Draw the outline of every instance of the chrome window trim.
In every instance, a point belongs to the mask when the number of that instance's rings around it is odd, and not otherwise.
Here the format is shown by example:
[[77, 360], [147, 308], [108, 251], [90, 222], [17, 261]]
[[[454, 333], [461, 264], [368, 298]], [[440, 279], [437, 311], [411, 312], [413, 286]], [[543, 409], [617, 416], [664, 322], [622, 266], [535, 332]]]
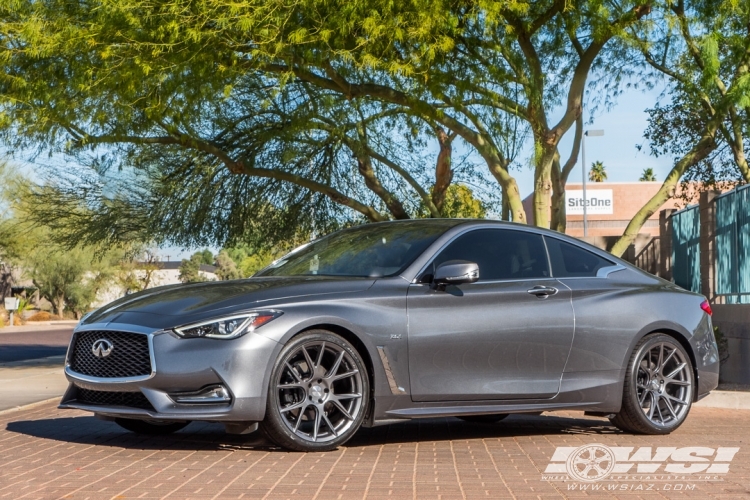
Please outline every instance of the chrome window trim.
[[[75, 330], [65, 360], [65, 374], [71, 378], [85, 382], [94, 383], [121, 384], [146, 381], [152, 378], [156, 375], [156, 363], [154, 354], [153, 341], [154, 336], [162, 331], [149, 333], [130, 331], [123, 329], [93, 328], [88, 328], [84, 330]], [[149, 375], [130, 377], [121, 377], [109, 378], [88, 376], [74, 371], [70, 366], [70, 359], [71, 349], [75, 342], [77, 334], [84, 331], [95, 331], [119, 333], [131, 333], [147, 336], [149, 351], [149, 356], [152, 370]]]

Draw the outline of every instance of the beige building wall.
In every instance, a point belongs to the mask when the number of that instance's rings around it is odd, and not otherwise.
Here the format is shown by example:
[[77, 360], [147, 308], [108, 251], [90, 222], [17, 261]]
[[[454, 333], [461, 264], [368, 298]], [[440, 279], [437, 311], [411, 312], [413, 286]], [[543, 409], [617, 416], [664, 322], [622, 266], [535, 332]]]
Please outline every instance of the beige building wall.
[[[612, 214], [587, 214], [588, 230], [588, 235], [592, 237], [599, 236], [620, 236], [633, 216], [648, 200], [654, 196], [661, 186], [661, 182], [591, 182], [586, 184], [587, 190], [587, 199], [594, 197], [597, 191], [606, 190], [612, 190]], [[639, 233], [651, 236], [659, 236], [659, 210], [671, 208], [682, 208], [686, 203], [680, 199], [670, 199], [658, 210], [651, 216], [641, 229]], [[566, 234], [578, 237], [583, 237], [583, 216], [568, 213], [566, 217], [567, 222]], [[533, 200], [533, 194], [522, 200], [529, 222], [534, 223]], [[582, 185], [578, 183], [568, 183], [565, 190], [572, 191], [582, 190]]]

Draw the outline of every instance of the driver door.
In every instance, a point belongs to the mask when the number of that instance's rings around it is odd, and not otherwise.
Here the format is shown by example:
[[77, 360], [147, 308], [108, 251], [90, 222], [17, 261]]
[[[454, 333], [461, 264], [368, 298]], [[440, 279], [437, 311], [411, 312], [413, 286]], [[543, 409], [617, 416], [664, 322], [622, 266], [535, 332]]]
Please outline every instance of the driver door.
[[409, 368], [411, 393], [414, 401], [451, 401], [519, 399], [544, 399], [553, 397], [558, 393], [561, 377], [573, 341], [574, 321], [570, 290], [561, 283], [550, 277], [549, 262], [542, 236], [531, 232], [509, 229], [476, 229], [460, 235], [440, 251], [425, 274], [434, 273], [435, 266], [450, 260], [463, 260], [478, 263], [480, 280], [472, 284], [448, 285], [442, 291], [426, 283], [411, 284], [407, 294]]

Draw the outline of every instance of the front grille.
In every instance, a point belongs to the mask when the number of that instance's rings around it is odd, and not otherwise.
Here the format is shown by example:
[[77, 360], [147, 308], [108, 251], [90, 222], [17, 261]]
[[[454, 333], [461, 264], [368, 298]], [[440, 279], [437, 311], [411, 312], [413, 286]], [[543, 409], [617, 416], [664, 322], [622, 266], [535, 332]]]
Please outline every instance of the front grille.
[[154, 411], [153, 407], [147, 398], [140, 392], [120, 392], [98, 391], [78, 388], [76, 402], [89, 405], [114, 406], [118, 406], [144, 409]]
[[[126, 332], [104, 331], [87, 331], [76, 333], [70, 361], [70, 369], [77, 373], [89, 376], [103, 378], [117, 378], [146, 376], [151, 374], [152, 369], [147, 335]], [[112, 343], [113, 348], [107, 357], [101, 358], [94, 355], [92, 348], [95, 342], [101, 339], [105, 339]]]

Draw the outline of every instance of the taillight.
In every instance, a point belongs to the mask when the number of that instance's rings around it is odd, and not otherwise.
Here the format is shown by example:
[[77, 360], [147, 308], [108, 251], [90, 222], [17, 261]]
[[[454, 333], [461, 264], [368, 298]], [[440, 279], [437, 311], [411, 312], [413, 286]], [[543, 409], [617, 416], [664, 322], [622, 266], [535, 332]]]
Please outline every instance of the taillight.
[[701, 309], [705, 312], [710, 316], [712, 315], [712, 309], [708, 301], [704, 300], [700, 305]]

